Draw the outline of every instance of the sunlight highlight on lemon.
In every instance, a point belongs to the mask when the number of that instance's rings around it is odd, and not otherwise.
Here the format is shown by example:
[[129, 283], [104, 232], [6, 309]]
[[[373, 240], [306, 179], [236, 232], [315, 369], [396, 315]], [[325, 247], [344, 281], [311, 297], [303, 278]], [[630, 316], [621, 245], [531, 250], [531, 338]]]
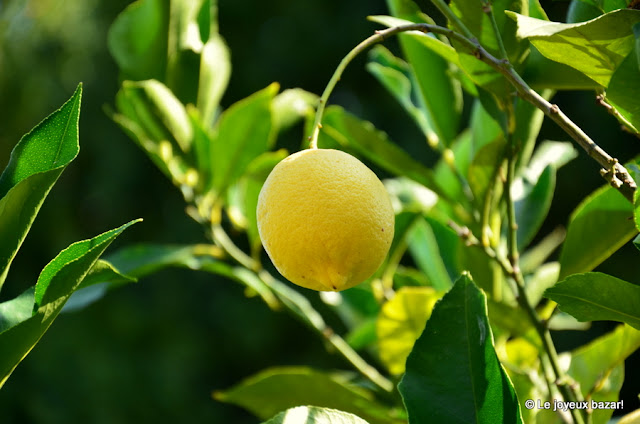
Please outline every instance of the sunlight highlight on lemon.
[[342, 151], [329, 149], [309, 149], [294, 154], [281, 161], [269, 175], [260, 193], [257, 208], [258, 229], [265, 249], [278, 271], [290, 281], [300, 286], [319, 291], [340, 291], [354, 286], [372, 276], [385, 259], [392, 241], [394, 232], [394, 214], [388, 193], [382, 183], [372, 171], [356, 158]]

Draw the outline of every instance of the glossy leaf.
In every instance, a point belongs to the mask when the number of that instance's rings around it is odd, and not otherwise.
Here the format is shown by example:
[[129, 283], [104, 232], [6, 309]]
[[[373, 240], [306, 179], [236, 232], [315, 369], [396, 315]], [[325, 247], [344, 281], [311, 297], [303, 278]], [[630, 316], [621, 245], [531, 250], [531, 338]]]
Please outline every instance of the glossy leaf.
[[409, 415], [409, 423], [443, 422], [452, 423], [485, 422], [522, 423], [520, 409], [515, 392], [495, 353], [491, 328], [487, 316], [486, 297], [475, 285], [467, 275], [463, 275], [452, 288], [436, 305], [422, 334], [416, 343], [407, 361], [406, 372], [400, 383], [399, 388]]
[[533, 239], [542, 225], [549, 211], [555, 189], [556, 173], [555, 168], [551, 166], [547, 166], [540, 176], [536, 180], [522, 179], [516, 180], [516, 184], [511, 188], [514, 201], [517, 227], [517, 243], [519, 251], [528, 245]]
[[317, 424], [369, 424], [355, 415], [336, 410], [325, 408], [321, 408], [310, 406], [301, 406], [292, 408], [280, 413], [271, 419], [262, 424], [287, 424], [294, 423]]
[[518, 27], [518, 37], [529, 39], [542, 55], [550, 59], [573, 67], [603, 86], [607, 86], [612, 75], [615, 70], [634, 47], [635, 40], [633, 35], [632, 26], [640, 21], [640, 11], [625, 9], [611, 12], [587, 22], [570, 24], [554, 23], [528, 17], [510, 12], [506, 12], [510, 17], [516, 20]]
[[12, 261], [29, 231], [34, 220], [47, 195], [65, 168], [79, 153], [78, 130], [82, 86], [79, 85], [72, 97], [59, 109], [46, 118], [21, 139], [12, 151], [8, 165], [0, 176], [0, 289], [4, 283]]
[[331, 106], [326, 109], [318, 142], [319, 147], [326, 148], [338, 147], [353, 151], [395, 175], [403, 175], [421, 184], [439, 194], [441, 190], [435, 185], [432, 171], [413, 158], [388, 139], [386, 134], [376, 129], [370, 122], [362, 121], [338, 106]]
[[[640, 106], [637, 100], [640, 96], [640, 73], [638, 59], [640, 55], [637, 49], [633, 49], [627, 56], [613, 74], [606, 92], [606, 99], [625, 119], [630, 125], [631, 129], [637, 133], [640, 133]], [[635, 25], [640, 27], [640, 24]]]
[[269, 86], [234, 104], [222, 114], [216, 126], [214, 139], [211, 148], [211, 161], [213, 173], [213, 188], [219, 193], [237, 180], [246, 170], [249, 163], [272, 146], [275, 136], [271, 108], [271, 103], [278, 90], [278, 85], [274, 83]]
[[119, 67], [125, 79], [136, 80], [154, 79], [163, 80], [166, 66], [167, 34], [169, 15], [168, 2], [161, 0], [138, 0], [129, 5], [115, 20], [110, 28], [108, 35], [108, 44], [109, 50]]
[[200, 60], [200, 67], [197, 102], [197, 107], [200, 112], [204, 126], [208, 129], [213, 128], [220, 101], [227, 87], [231, 73], [230, 53], [228, 48], [222, 37], [216, 34], [207, 41], [202, 49]]
[[[609, 186], [605, 186], [595, 192], [581, 202], [570, 218], [567, 234], [560, 257], [561, 271], [560, 280], [572, 274], [591, 271], [616, 251], [637, 233], [632, 217], [633, 213], [632, 206], [617, 190]], [[594, 228], [606, 229], [606, 231], [593, 231]]]
[[380, 358], [391, 374], [399, 375], [404, 373], [406, 360], [416, 341], [422, 332], [436, 302], [442, 295], [430, 287], [403, 287], [396, 292], [394, 297], [383, 305], [376, 323], [377, 340]]
[[299, 405], [312, 405], [340, 410], [358, 415], [372, 424], [381, 423], [397, 423], [398, 420], [389, 419], [387, 410], [375, 402], [372, 393], [365, 389], [352, 384], [343, 376], [301, 367], [284, 367], [280, 368], [270, 368], [250, 377], [228, 390], [214, 393], [214, 399], [240, 406], [248, 410], [261, 419], [268, 419], [280, 411]]
[[[30, 292], [26, 292], [13, 302], [14, 308], [0, 308], [4, 312], [8, 311], [12, 313], [7, 321], [4, 317], [1, 322], [8, 322], [11, 326], [0, 333], [0, 351], [4, 352], [0, 359], [0, 387], [4, 384], [10, 375], [17, 366], [39, 340], [49, 327], [73, 292], [79, 287], [83, 279], [112, 241], [127, 228], [138, 221], [132, 221], [116, 229], [109, 231], [91, 239], [74, 243], [64, 250], [43, 269], [38, 279], [32, 301]], [[27, 308], [31, 309], [31, 314], [24, 320], [17, 322], [19, 318], [25, 318]]]
[[624, 322], [640, 331], [640, 285], [633, 284], [606, 274], [591, 272], [593, 273], [575, 274], [570, 276], [545, 291], [544, 296], [557, 302], [561, 310], [568, 313], [581, 321], [590, 321], [607, 320]]

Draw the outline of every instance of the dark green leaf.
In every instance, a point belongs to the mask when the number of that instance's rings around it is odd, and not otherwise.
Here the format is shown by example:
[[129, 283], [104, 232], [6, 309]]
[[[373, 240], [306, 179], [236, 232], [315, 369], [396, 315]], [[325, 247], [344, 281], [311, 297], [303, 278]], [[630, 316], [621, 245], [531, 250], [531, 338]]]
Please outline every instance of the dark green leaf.
[[167, 44], [167, 34], [169, 15], [169, 7], [168, 2], [161, 0], [138, 0], [129, 5], [115, 20], [108, 33], [108, 44], [109, 50], [119, 67], [125, 79], [137, 80], [152, 79], [163, 80], [165, 76]]
[[299, 406], [282, 412], [277, 415], [263, 424], [284, 424], [293, 423], [316, 424], [369, 424], [355, 415], [332, 409], [309, 406]]
[[635, 23], [640, 22], [640, 11], [625, 9], [605, 14], [588, 22], [571, 24], [553, 23], [528, 17], [507, 11], [509, 16], [517, 21], [519, 37], [529, 39], [542, 55], [550, 59], [573, 67], [604, 87], [608, 86], [610, 78], [617, 67], [634, 47], [635, 42], [632, 27]]
[[275, 134], [271, 109], [271, 103], [278, 90], [278, 85], [274, 83], [262, 90], [234, 104], [222, 114], [216, 126], [214, 139], [211, 148], [211, 161], [213, 173], [213, 188], [219, 193], [235, 182], [246, 170], [250, 162], [272, 146]]
[[498, 359], [493, 346], [493, 338], [487, 315], [486, 297], [465, 274], [456, 283], [450, 291], [437, 303], [421, 336], [417, 341], [407, 361], [407, 370], [399, 386], [409, 417], [409, 422], [413, 424], [432, 422], [460, 423], [479, 422], [522, 423], [520, 409], [514, 389]]
[[545, 291], [544, 296], [558, 303], [561, 310], [568, 313], [581, 321], [588, 321], [607, 320], [624, 322], [640, 331], [640, 286], [625, 281], [603, 273], [586, 273], [571, 275]]
[[98, 260], [101, 255], [114, 239], [137, 220], [128, 223], [116, 229], [107, 232], [88, 240], [76, 242], [64, 250], [43, 269], [35, 287], [34, 300], [29, 317], [17, 323], [17, 317], [24, 318], [26, 314], [25, 307], [31, 303], [30, 294], [26, 293], [16, 300], [21, 306], [18, 313], [9, 318], [11, 327], [0, 333], [0, 351], [4, 353], [0, 358], [0, 387], [4, 384], [12, 372], [43, 335], [60, 312], [71, 295], [80, 285], [83, 279]]
[[582, 0], [571, 0], [567, 13], [567, 23], [576, 23], [583, 22], [594, 19], [601, 15], [602, 15], [602, 11], [597, 7], [589, 2]]
[[[566, 238], [560, 257], [561, 271], [560, 280], [572, 274], [591, 271], [616, 251], [637, 233], [632, 217], [633, 211], [632, 205], [616, 190], [609, 186], [605, 186], [595, 192], [581, 202], [571, 216]], [[594, 229], [603, 229], [603, 231], [594, 231]]]
[[218, 400], [244, 407], [263, 420], [271, 417], [280, 411], [299, 405], [313, 405], [336, 409], [355, 414], [373, 424], [396, 423], [400, 421], [388, 418], [388, 410], [376, 403], [371, 392], [351, 384], [344, 376], [317, 371], [309, 368], [295, 367], [285, 367], [267, 369], [245, 380], [228, 390], [214, 393], [214, 397]]
[[79, 150], [78, 133], [78, 124], [82, 91], [83, 86], [79, 85], [72, 97], [58, 110], [49, 116], [23, 137], [13, 150], [8, 164], [0, 177], [0, 289], [4, 283], [12, 261], [26, 236], [45, 198], [65, 168], [77, 155]]

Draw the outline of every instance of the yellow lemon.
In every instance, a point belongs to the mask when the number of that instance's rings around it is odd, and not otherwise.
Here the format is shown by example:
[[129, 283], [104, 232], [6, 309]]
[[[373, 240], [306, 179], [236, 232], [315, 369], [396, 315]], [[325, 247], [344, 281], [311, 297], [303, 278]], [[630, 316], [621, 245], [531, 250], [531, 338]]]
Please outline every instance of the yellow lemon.
[[329, 149], [308, 149], [291, 155], [280, 162], [269, 175], [260, 193], [257, 208], [258, 229], [264, 247], [278, 271], [290, 281], [300, 286], [321, 291], [340, 291], [354, 286], [370, 277], [385, 259], [393, 238], [394, 228], [394, 214], [388, 193], [382, 183], [372, 171], [356, 158], [342, 151]]

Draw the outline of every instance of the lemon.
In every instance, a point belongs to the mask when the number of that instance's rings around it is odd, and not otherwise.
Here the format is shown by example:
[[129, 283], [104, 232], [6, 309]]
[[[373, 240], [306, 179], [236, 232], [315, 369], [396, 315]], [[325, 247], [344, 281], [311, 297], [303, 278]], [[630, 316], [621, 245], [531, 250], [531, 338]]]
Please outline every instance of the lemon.
[[300, 286], [319, 291], [340, 291], [354, 286], [370, 277], [384, 261], [392, 241], [394, 232], [394, 214], [389, 196], [384, 186], [374, 173], [356, 158], [342, 151], [329, 149], [308, 149], [291, 155], [277, 164], [266, 180], [259, 195], [257, 215], [259, 233], [265, 249], [278, 271], [290, 281]]

